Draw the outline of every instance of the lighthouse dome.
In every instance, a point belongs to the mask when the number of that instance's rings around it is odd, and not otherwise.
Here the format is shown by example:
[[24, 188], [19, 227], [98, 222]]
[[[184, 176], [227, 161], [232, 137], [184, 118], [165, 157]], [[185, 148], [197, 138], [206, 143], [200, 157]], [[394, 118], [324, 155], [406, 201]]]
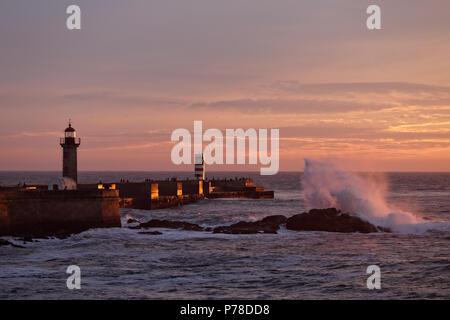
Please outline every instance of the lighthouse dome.
[[75, 132], [76, 131], [71, 125], [71, 123], [69, 123], [69, 125], [65, 130], [65, 132]]

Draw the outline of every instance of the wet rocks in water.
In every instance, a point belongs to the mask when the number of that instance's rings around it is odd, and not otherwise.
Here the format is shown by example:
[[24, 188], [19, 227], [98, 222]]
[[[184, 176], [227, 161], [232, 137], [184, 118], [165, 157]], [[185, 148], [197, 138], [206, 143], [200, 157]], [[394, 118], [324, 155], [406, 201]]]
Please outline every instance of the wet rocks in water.
[[179, 229], [191, 231], [204, 231], [204, 228], [196, 224], [180, 221], [161, 220], [157, 219], [154, 219], [144, 223], [142, 223], [138, 226], [145, 229], [150, 228], [160, 228]]
[[260, 222], [264, 224], [280, 225], [286, 223], [287, 219], [285, 216], [281, 215], [271, 215], [273, 216], [268, 216], [262, 219]]
[[238, 222], [229, 226], [221, 226], [214, 228], [213, 233], [238, 234], [248, 234], [267, 233], [276, 234], [281, 224], [286, 223], [287, 218], [281, 215], [277, 215], [275, 216], [270, 216], [258, 221], [252, 222], [246, 222], [244, 221]]
[[33, 240], [33, 238], [29, 236], [25, 236], [17, 239], [17, 240], [23, 241], [24, 244], [28, 242], [38, 242], [38, 240]]
[[127, 228], [132, 229], [141, 229], [141, 226], [139, 225], [135, 226], [130, 226]]
[[164, 233], [157, 231], [145, 231], [143, 232], [138, 232], [138, 234], [151, 235], [161, 235]]
[[127, 220], [127, 224], [138, 223], [140, 223], [138, 220], [131, 218]]
[[[333, 207], [328, 209], [313, 209], [308, 212], [300, 214], [287, 218], [281, 215], [275, 215], [266, 217], [261, 220], [252, 222], [242, 221], [226, 226], [218, 226], [213, 229], [209, 227], [204, 228], [197, 224], [181, 221], [176, 221], [153, 219], [147, 222], [141, 223], [137, 226], [130, 226], [129, 229], [138, 229], [161, 228], [178, 229], [192, 231], [199, 231], [229, 234], [257, 234], [261, 233], [270, 234], [276, 234], [282, 224], [286, 224], [286, 228], [290, 230], [301, 231], [316, 231], [339, 232], [349, 233], [353, 232], [368, 233], [381, 231], [384, 232], [390, 232], [388, 228], [377, 227], [355, 216], [341, 212]], [[138, 232], [141, 234], [158, 234], [150, 232]]]
[[358, 217], [343, 213], [334, 208], [330, 208], [328, 209], [313, 209], [306, 213], [295, 215], [287, 219], [286, 224], [286, 228], [290, 230], [303, 231], [316, 231], [339, 232], [347, 233], [354, 232], [366, 233], [377, 232], [379, 231], [377, 227], [363, 220]]
[[3, 246], [11, 245], [13, 247], [20, 248], [24, 248], [23, 246], [17, 245], [11, 242], [0, 238], [0, 247]]
[[237, 234], [250, 234], [265, 233], [269, 233], [276, 234], [279, 227], [274, 227], [270, 225], [265, 225], [258, 222], [249, 222], [241, 221], [236, 223], [229, 226], [220, 226], [213, 229], [213, 233]]

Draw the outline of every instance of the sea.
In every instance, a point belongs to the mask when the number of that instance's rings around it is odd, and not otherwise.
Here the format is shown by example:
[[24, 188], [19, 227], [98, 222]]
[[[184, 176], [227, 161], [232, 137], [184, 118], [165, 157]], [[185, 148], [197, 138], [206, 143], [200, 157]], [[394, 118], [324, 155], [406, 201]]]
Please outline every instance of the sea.
[[[25, 247], [0, 246], [0, 299], [365, 299], [450, 299], [450, 184], [450, 173], [385, 173], [381, 175], [388, 185], [383, 196], [388, 205], [394, 204], [432, 224], [429, 230], [365, 234], [353, 233], [303, 232], [286, 230], [283, 226], [277, 234], [229, 235], [204, 232], [158, 229], [162, 235], [140, 234], [138, 230], [128, 228], [127, 220], [131, 218], [144, 222], [154, 218], [192, 222], [207, 227], [230, 224], [240, 221], [254, 221], [269, 215], [284, 215], [288, 217], [310, 209], [305, 201], [302, 172], [281, 172], [273, 176], [263, 176], [253, 172], [209, 172], [208, 177], [222, 178], [247, 177], [275, 193], [275, 199], [213, 199], [173, 208], [147, 211], [121, 208], [122, 228], [93, 229], [62, 239], [40, 239], [35, 242], [24, 242], [17, 238], [9, 237], [3, 238]], [[156, 179], [193, 177], [191, 172], [79, 172], [79, 182]], [[16, 184], [20, 182], [50, 184], [60, 183], [60, 172], [0, 172], [0, 185]], [[67, 288], [68, 266], [79, 266], [81, 273], [81, 290]], [[368, 289], [368, 267], [374, 265], [380, 268], [380, 289]]]

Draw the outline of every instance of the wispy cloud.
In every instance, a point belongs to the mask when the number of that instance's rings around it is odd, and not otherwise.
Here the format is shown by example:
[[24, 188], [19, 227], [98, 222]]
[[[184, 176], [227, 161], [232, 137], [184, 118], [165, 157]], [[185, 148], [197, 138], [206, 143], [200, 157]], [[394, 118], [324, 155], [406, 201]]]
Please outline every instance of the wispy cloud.
[[306, 114], [329, 113], [343, 113], [358, 110], [379, 110], [393, 107], [393, 105], [382, 103], [361, 103], [352, 101], [327, 100], [318, 98], [317, 100], [311, 99], [299, 99], [295, 100], [275, 99], [248, 99], [226, 100], [210, 102], [204, 102], [194, 103], [189, 106], [190, 108], [208, 110], [230, 110], [245, 113], [252, 113], [256, 112], [267, 113]]
[[132, 145], [127, 145], [113, 146], [94, 148], [87, 148], [84, 150], [95, 151], [118, 151], [146, 149], [157, 148], [165, 146], [170, 144], [170, 142], [153, 142], [151, 143], [147, 143]]
[[52, 131], [34, 132], [25, 131], [20, 133], [8, 135], [10, 137], [16, 138], [19, 137], [38, 137], [49, 136], [53, 136], [57, 137], [62, 136], [62, 133], [60, 132]]
[[295, 80], [290, 80], [286, 81], [280, 80], [263, 87], [269, 89], [281, 92], [295, 93], [300, 94], [326, 94], [324, 95], [337, 94], [354, 93], [363, 94], [374, 93], [379, 94], [400, 93], [419, 94], [424, 93], [443, 94], [450, 94], [450, 87], [406, 82], [358, 82], [336, 83], [305, 83], [303, 84]]

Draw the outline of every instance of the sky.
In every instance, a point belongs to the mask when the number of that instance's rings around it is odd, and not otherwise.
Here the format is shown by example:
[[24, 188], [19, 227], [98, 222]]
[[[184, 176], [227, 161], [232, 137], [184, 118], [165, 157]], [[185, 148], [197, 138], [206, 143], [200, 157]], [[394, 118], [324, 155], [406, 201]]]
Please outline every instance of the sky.
[[[70, 117], [81, 141], [78, 156], [79, 170], [193, 170], [190, 165], [172, 165], [170, 154], [174, 144], [169, 139], [174, 129], [183, 128], [193, 131], [193, 120], [202, 120], [204, 129], [275, 128], [280, 129], [280, 171], [302, 171], [304, 158], [320, 159], [329, 158], [352, 170], [395, 171], [450, 171], [450, 2], [446, 0], [340, 0], [226, 0], [127, 0], [68, 1], [56, 0], [1, 0], [0, 6], [0, 170], [60, 170], [62, 153], [59, 141]], [[66, 27], [66, 7], [72, 3], [81, 7], [81, 30], [69, 31]], [[366, 9], [372, 3], [381, 7], [382, 30], [368, 30]], [[211, 166], [211, 170], [258, 170], [256, 166], [229, 166]]]

